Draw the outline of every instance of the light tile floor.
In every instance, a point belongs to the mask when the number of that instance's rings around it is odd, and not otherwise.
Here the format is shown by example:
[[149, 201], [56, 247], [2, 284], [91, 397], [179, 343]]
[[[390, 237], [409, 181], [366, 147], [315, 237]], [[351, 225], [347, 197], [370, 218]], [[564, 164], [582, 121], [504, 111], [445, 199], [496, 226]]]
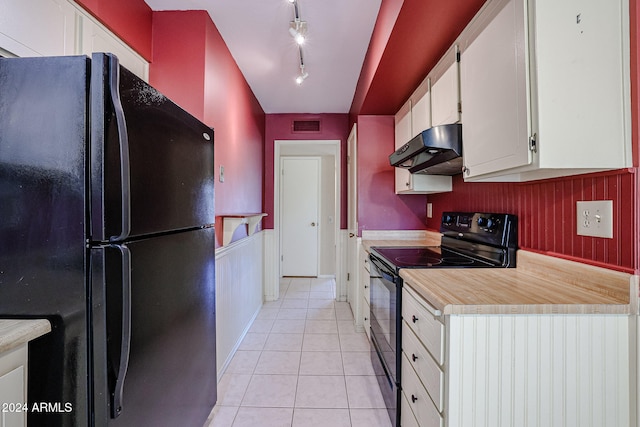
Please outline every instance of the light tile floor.
[[349, 303], [334, 301], [335, 281], [331, 279], [286, 278], [281, 280], [279, 301], [265, 303], [218, 384], [218, 401], [209, 427], [288, 427], [390, 427], [390, 422], [371, 366], [368, 340], [365, 334], [356, 332]]

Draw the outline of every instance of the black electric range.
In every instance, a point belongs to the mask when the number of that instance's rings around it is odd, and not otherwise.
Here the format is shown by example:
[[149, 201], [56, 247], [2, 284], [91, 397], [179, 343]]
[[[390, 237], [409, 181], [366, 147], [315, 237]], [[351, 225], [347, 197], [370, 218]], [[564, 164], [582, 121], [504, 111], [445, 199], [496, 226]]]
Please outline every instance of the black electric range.
[[402, 279], [399, 274], [400, 270], [406, 268], [511, 268], [516, 266], [517, 234], [517, 217], [510, 214], [446, 212], [442, 216], [440, 230], [442, 237], [440, 246], [372, 247], [370, 253], [370, 303], [371, 339], [372, 345], [371, 358], [393, 427], [400, 425], [401, 371], [400, 367], [401, 332], [402, 321], [401, 317]]
[[443, 214], [440, 229], [442, 237], [440, 246], [426, 247], [422, 246], [396, 247], [371, 247], [371, 254], [396, 273], [402, 268], [502, 268], [515, 267], [516, 262], [517, 238], [517, 217], [509, 214], [447, 212]]

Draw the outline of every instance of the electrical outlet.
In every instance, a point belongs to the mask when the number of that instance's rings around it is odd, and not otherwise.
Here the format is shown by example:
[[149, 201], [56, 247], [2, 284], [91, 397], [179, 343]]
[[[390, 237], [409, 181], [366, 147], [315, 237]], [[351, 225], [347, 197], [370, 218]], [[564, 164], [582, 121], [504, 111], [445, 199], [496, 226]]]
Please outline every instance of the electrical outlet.
[[613, 238], [613, 202], [610, 200], [602, 201], [578, 201], [576, 206], [577, 232], [578, 235], [587, 236], [609, 238]]

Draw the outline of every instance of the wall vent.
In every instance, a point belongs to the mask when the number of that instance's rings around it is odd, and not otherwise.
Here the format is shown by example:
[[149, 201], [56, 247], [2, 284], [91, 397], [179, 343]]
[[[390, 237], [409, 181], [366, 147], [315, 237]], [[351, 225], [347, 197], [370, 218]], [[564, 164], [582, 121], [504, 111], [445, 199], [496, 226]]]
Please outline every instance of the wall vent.
[[320, 132], [320, 120], [293, 120], [292, 125], [292, 133], [311, 133], [316, 132], [314, 133]]

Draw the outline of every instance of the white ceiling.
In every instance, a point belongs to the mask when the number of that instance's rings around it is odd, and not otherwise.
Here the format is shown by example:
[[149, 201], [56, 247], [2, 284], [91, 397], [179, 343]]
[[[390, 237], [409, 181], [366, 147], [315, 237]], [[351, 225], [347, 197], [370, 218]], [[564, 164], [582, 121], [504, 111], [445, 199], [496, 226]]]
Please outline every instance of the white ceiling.
[[304, 64], [309, 76], [299, 87], [294, 81], [299, 72], [299, 59], [298, 48], [288, 31], [289, 25], [294, 16], [293, 5], [286, 0], [144, 0], [154, 10], [207, 10], [212, 19], [265, 112], [269, 113], [347, 113], [350, 108], [356, 86], [380, 5], [381, 0], [298, 0], [300, 19], [307, 22], [308, 28], [307, 41], [303, 47]]

